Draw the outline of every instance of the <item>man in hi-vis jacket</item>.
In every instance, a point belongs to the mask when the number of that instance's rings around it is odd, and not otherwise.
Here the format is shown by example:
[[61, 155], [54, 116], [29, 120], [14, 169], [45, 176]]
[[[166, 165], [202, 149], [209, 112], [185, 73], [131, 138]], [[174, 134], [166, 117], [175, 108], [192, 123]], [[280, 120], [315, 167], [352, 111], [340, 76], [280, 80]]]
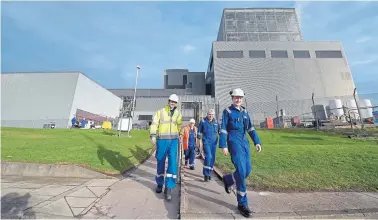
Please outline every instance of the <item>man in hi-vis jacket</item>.
[[[165, 187], [164, 192], [166, 200], [170, 201], [172, 197], [171, 192], [175, 188], [177, 175], [178, 153], [177, 153], [179, 145], [179, 133], [182, 121], [182, 114], [177, 110], [178, 97], [176, 94], [172, 94], [168, 100], [168, 105], [163, 108], [158, 110], [155, 114], [150, 129], [150, 135], [152, 143], [156, 148], [157, 170], [157, 174], [155, 178], [157, 185], [156, 189], [156, 193], [161, 193], [163, 188], [165, 182]], [[166, 157], [168, 156], [168, 166], [166, 174], [164, 179]]]

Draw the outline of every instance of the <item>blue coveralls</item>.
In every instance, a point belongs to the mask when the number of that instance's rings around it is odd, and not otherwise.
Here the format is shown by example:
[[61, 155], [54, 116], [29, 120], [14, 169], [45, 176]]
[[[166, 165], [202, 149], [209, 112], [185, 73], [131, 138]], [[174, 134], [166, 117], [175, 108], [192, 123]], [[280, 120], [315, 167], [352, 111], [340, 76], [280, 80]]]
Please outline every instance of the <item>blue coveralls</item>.
[[86, 120], [82, 119], [81, 122], [81, 126], [83, 129], [86, 125]]
[[[177, 154], [178, 146], [179, 142], [177, 137], [177, 139], [165, 140], [167, 139], [157, 139], [156, 146], [156, 152], [155, 157], [157, 160], [157, 174], [155, 178], [157, 185], [164, 185], [165, 181], [165, 187], [170, 189], [174, 189], [176, 185], [177, 171]], [[168, 165], [166, 179], [164, 182], [165, 165], [167, 155], [168, 157]], [[170, 116], [172, 117], [174, 113], [175, 108], [170, 111]]]
[[74, 127], [76, 122], [76, 117], [73, 117], [71, 121], [72, 125], [72, 127]]
[[203, 175], [206, 176], [211, 176], [211, 175], [215, 161], [216, 147], [217, 149], [218, 140], [219, 126], [216, 120], [217, 119], [214, 119], [210, 122], [207, 117], [200, 121], [198, 132], [198, 136], [202, 139], [204, 152], [205, 153], [205, 157], [203, 169]]
[[261, 144], [260, 140], [247, 112], [243, 107], [239, 110], [234, 107], [234, 105], [232, 105], [223, 111], [220, 135], [220, 148], [226, 148], [227, 146], [230, 153], [232, 162], [235, 168], [235, 172], [224, 176], [224, 180], [227, 186], [229, 187], [236, 183], [238, 206], [248, 206], [248, 199], [246, 195], [247, 188], [246, 187], [246, 180], [252, 169], [250, 155], [250, 145], [247, 137], [246, 132], [249, 134], [255, 145]]
[[189, 132], [189, 140], [188, 149], [184, 151], [185, 155], [185, 165], [187, 165], [189, 161], [189, 165], [191, 167], [193, 167], [196, 165], [194, 163], [195, 159], [195, 155], [196, 139], [194, 129], [190, 129]]

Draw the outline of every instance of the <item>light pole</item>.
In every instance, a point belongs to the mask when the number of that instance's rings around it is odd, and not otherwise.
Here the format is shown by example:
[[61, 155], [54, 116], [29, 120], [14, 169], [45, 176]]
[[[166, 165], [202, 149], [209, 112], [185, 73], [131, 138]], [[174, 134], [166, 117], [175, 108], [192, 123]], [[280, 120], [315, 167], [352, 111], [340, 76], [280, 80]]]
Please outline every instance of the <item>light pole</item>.
[[136, 67], [137, 71], [136, 72], [136, 79], [135, 83], [134, 94], [132, 106], [132, 110], [131, 108], [132, 114], [130, 118], [129, 117], [128, 133], [128, 137], [130, 137], [130, 123], [132, 119], [134, 116], [134, 112], [136, 96], [136, 91], [138, 78], [140, 67], [138, 64]]

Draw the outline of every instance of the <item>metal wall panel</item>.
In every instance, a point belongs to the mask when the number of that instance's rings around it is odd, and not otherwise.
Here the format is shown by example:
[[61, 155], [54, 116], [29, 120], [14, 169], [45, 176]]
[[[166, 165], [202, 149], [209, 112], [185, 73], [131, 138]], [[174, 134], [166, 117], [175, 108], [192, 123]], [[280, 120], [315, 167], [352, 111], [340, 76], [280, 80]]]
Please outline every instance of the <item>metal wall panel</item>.
[[[174, 93], [178, 95], [182, 95], [186, 93], [186, 90], [184, 89], [137, 89], [136, 92], [136, 96], [139, 97], [167, 97]], [[107, 89], [111, 92], [119, 97], [121, 97], [130, 96], [130, 97], [134, 96], [134, 89]]]
[[[215, 96], [220, 102], [221, 109], [227, 106], [231, 103], [229, 92], [231, 89], [239, 87], [245, 91], [248, 99], [248, 108], [258, 115], [273, 116], [276, 109], [276, 103], [275, 98], [278, 94], [279, 104], [279, 108], [284, 108], [288, 115], [297, 115], [306, 112], [311, 112], [311, 96], [313, 91], [318, 102], [327, 102], [327, 100], [337, 97], [345, 99], [341, 97], [350, 98], [353, 93], [354, 84], [344, 51], [340, 42], [309, 42], [305, 41], [295, 42], [226, 42], [213, 42]], [[340, 50], [343, 54], [343, 58], [315, 58], [315, 50]], [[216, 58], [217, 51], [237, 51], [242, 49], [244, 53], [244, 58]], [[265, 50], [268, 58], [249, 58], [249, 50]], [[288, 58], [271, 58], [270, 50], [288, 50]], [[309, 50], [312, 58], [294, 58], [293, 54], [293, 50]]]
[[119, 116], [119, 114], [122, 102], [121, 98], [118, 97], [109, 91], [90, 79], [81, 73], [79, 76], [70, 114], [71, 119], [75, 113], [77, 109], [81, 109], [94, 114], [114, 118]]
[[56, 128], [66, 128], [69, 121], [71, 105], [73, 100], [76, 84], [78, 77], [78, 73], [1, 73], [1, 111], [1, 122], [2, 126], [7, 127], [43, 128], [43, 124], [50, 123], [56, 123]]

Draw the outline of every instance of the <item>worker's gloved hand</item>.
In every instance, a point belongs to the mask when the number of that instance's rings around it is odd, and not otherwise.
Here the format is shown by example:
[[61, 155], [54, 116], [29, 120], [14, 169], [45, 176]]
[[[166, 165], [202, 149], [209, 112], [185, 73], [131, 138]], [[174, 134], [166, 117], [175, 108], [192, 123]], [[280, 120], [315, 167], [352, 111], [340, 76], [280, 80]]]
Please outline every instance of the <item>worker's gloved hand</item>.
[[156, 137], [155, 136], [151, 138], [151, 141], [154, 147], [156, 144]]
[[256, 150], [257, 152], [261, 152], [262, 148], [260, 144], [258, 144], [254, 147], [256, 147]]
[[224, 155], [227, 156], [228, 154], [228, 148], [223, 148], [222, 150]]

